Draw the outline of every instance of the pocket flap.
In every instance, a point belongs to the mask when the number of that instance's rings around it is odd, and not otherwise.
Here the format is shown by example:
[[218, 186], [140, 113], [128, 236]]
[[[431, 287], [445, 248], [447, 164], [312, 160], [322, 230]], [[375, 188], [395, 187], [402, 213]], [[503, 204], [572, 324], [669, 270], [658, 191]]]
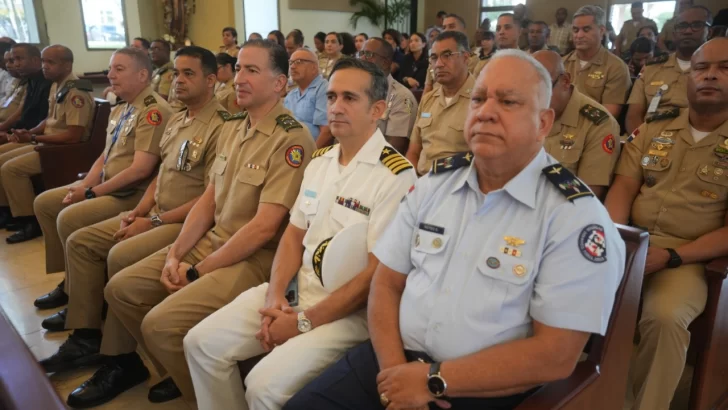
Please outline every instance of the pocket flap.
[[241, 169], [238, 173], [237, 177], [238, 181], [249, 184], [254, 186], [258, 186], [262, 184], [265, 178], [266, 172], [264, 169], [254, 169], [245, 167]]
[[443, 234], [439, 234], [419, 229], [415, 239], [415, 250], [430, 254], [439, 254], [445, 249], [449, 239], [449, 235]]
[[728, 187], [728, 170], [717, 167], [710, 165], [706, 165], [702, 164], [698, 166], [697, 173], [698, 178], [705, 182], [722, 186]]
[[516, 285], [521, 285], [530, 281], [533, 274], [533, 262], [529, 260], [521, 260], [507, 256], [501, 257], [492, 256], [482, 259], [478, 264], [478, 269], [480, 273], [493, 279], [502, 281]]
[[418, 120], [417, 125], [421, 128], [429, 127], [431, 125], [432, 121], [432, 117], [426, 117], [428, 118], [422, 117]]
[[306, 197], [299, 203], [299, 208], [303, 214], [307, 215], [311, 215], [316, 214], [318, 208], [319, 200], [314, 198], [310, 198]]
[[222, 175], [224, 172], [227, 164], [227, 160], [218, 156], [215, 160], [212, 167], [211, 168], [211, 173], [217, 174], [218, 175]]

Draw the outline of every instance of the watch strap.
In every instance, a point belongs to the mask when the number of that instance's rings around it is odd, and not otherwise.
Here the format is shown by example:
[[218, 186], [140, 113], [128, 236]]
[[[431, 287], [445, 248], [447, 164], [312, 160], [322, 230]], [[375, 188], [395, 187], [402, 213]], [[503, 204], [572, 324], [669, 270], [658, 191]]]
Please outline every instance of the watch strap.
[[439, 362], [434, 362], [430, 364], [429, 376], [438, 375], [440, 372], [441, 363]]
[[670, 254], [670, 258], [668, 262], [668, 267], [671, 268], [675, 268], [681, 266], [683, 262], [682, 259], [678, 253], [672, 248], [666, 248], [666, 250]]

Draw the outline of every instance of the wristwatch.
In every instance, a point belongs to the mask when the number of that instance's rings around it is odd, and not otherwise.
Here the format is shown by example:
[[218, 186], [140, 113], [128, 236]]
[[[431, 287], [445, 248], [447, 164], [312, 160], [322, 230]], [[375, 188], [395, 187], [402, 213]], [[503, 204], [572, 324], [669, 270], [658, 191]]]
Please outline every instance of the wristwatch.
[[85, 198], [88, 199], [93, 199], [97, 197], [96, 193], [93, 191], [91, 187], [87, 187], [85, 191]]
[[31, 134], [31, 144], [33, 145], [37, 145], [38, 143], [37, 139], [37, 135], [35, 134]]
[[303, 311], [302, 311], [298, 313], [298, 318], [297, 316], [298, 322], [297, 327], [300, 332], [302, 333], [306, 333], [312, 330], [313, 327], [311, 321], [308, 319]]
[[666, 248], [666, 249], [670, 255], [670, 258], [667, 263], [667, 267], [670, 268], [676, 268], [682, 265], [684, 263], [679, 255], [674, 249], [670, 248]]
[[163, 225], [163, 222], [158, 214], [156, 214], [151, 217], [151, 221], [152, 227], [154, 227], [155, 228]]
[[429, 370], [427, 385], [430, 392], [434, 397], [439, 398], [444, 397], [447, 389], [447, 383], [441, 375], [440, 370], [441, 362], [435, 362], [430, 365], [430, 372]]
[[191, 283], [198, 279], [199, 279], [200, 276], [194, 264], [187, 269], [186, 276], [188, 282]]

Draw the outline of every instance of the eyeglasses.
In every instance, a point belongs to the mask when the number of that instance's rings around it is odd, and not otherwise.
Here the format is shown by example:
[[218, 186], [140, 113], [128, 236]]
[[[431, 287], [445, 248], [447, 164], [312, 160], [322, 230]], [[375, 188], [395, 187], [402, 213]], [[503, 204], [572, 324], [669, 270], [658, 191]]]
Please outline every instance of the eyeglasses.
[[689, 28], [694, 31], [698, 31], [704, 29], [702, 28], [711, 27], [711, 24], [703, 21], [696, 21], [689, 23], [685, 22], [679, 23], [674, 26], [676, 31], [685, 31]]
[[292, 67], [304, 64], [305, 63], [315, 63], [314, 61], [305, 59], [295, 59], [297, 60], [293, 60], [289, 61], [289, 66]]
[[380, 54], [370, 51], [366, 50], [362, 50], [356, 53], [356, 55], [358, 59], [372, 59], [377, 56], [383, 59], [385, 59], [385, 57]]
[[442, 60], [443, 63], [447, 63], [456, 55], [463, 54], [463, 52], [453, 52], [447, 51], [439, 55], [435, 54], [431, 54], [429, 57], [429, 61], [431, 65], [435, 65], [437, 63], [438, 59]]

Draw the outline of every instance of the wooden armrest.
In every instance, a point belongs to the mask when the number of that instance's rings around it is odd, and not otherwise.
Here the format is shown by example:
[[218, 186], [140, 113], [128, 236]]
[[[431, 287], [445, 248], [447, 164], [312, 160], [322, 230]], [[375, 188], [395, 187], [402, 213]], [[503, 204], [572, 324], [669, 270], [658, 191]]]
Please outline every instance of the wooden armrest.
[[723, 257], [712, 260], [706, 267], [706, 275], [708, 279], [725, 280], [728, 274], [728, 257]]
[[45, 189], [51, 189], [75, 182], [78, 172], [89, 169], [90, 165], [95, 159], [90, 154], [92, 147], [90, 142], [76, 143], [78, 144], [41, 145], [34, 147], [35, 151], [39, 154], [42, 172], [42, 176]]
[[547, 384], [519, 405], [515, 410], [548, 410], [559, 408], [567, 403], [573, 398], [585, 389], [599, 377], [599, 372], [596, 364], [588, 360], [583, 362], [578, 363], [573, 373], [568, 378]]

